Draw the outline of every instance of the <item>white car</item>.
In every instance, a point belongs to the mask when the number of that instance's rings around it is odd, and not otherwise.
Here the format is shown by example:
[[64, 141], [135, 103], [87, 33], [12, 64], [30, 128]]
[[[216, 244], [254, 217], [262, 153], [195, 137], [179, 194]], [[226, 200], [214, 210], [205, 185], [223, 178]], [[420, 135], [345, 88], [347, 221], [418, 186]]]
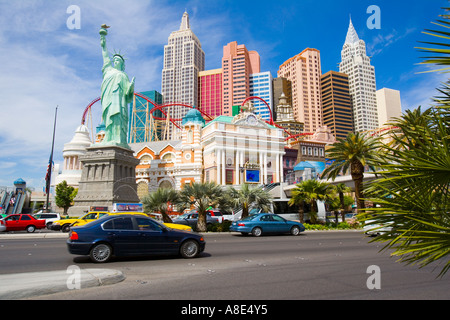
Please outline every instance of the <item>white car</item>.
[[392, 228], [389, 223], [385, 224], [375, 224], [373, 220], [368, 220], [364, 222], [364, 225], [363, 230], [365, 234], [372, 236], [377, 236], [383, 234], [392, 230]]
[[42, 213], [40, 212], [33, 215], [36, 219], [44, 219], [47, 221], [45, 222], [48, 230], [50, 227], [54, 221], [61, 220], [62, 218], [60, 214], [58, 213]]
[[2, 232], [6, 231], [6, 225], [4, 219], [0, 219], [0, 232]]

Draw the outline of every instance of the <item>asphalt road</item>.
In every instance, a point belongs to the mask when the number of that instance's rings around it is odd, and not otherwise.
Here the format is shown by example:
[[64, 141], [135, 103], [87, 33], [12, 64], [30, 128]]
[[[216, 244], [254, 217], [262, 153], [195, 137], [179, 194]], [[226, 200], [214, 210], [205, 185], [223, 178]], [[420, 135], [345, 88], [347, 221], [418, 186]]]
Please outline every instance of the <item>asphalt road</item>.
[[[259, 238], [247, 237], [236, 234], [209, 234], [205, 236], [207, 243], [206, 250], [199, 258], [188, 260], [176, 257], [119, 258], [107, 264], [94, 264], [86, 257], [72, 256], [67, 251], [64, 239], [0, 240], [0, 274], [60, 270], [65, 270], [73, 264], [83, 269], [92, 268], [108, 268], [122, 271], [126, 277], [124, 281], [114, 285], [70, 291], [40, 297], [36, 299], [100, 299], [104, 300], [125, 299], [182, 300], [321, 300], [329, 299], [370, 300], [408, 299], [446, 300], [450, 298], [449, 275], [442, 279], [437, 277], [439, 269], [429, 267], [421, 269], [397, 263], [387, 252], [380, 253], [381, 244], [368, 243], [369, 239], [360, 233], [352, 231], [341, 232], [307, 232], [297, 236], [264, 236]], [[368, 270], [369, 266], [376, 266], [379, 273]], [[369, 288], [370, 284], [378, 284], [379, 288]]]

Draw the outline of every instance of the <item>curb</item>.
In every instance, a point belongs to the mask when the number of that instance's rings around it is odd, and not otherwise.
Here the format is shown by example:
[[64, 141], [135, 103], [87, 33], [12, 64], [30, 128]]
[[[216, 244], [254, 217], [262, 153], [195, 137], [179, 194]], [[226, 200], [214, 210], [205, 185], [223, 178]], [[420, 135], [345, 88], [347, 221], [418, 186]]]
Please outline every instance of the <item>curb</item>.
[[4, 300], [21, 299], [50, 294], [67, 291], [115, 284], [122, 281], [126, 278], [121, 271], [109, 269], [79, 269], [76, 265], [74, 268], [61, 271], [39, 272], [4, 275], [0, 275], [0, 300]]
[[[6, 234], [0, 234], [0, 240], [25, 239], [69, 239], [69, 233], [26, 233]], [[312, 229], [310, 230], [306, 230], [301, 233], [322, 232], [363, 232], [363, 229], [339, 229], [317, 230]], [[237, 232], [234, 232], [228, 231], [230, 232], [204, 232], [199, 234], [206, 235], [227, 234], [231, 234], [236, 235], [241, 233]]]
[[3, 233], [5, 234], [0, 234], [0, 240], [17, 239], [46, 239], [44, 238], [51, 239], [66, 238], [66, 240], [69, 236], [69, 234], [67, 233], [21, 233], [11, 234]]

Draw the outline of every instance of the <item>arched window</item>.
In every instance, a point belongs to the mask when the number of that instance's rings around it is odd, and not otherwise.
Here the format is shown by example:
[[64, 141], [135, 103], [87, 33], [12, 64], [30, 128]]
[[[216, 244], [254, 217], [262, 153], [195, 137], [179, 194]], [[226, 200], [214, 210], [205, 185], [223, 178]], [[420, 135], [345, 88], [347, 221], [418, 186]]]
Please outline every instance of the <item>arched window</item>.
[[189, 144], [193, 143], [193, 130], [191, 129], [189, 129], [187, 133], [187, 143]]
[[168, 152], [163, 155], [161, 159], [164, 161], [169, 162], [173, 162], [175, 159], [175, 157], [173, 153]]

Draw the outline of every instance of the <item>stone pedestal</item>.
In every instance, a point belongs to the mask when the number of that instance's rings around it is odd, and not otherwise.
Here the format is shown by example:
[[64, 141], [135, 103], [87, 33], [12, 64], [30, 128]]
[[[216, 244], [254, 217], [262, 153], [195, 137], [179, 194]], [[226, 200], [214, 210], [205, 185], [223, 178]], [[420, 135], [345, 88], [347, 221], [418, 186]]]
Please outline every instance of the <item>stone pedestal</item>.
[[70, 216], [80, 216], [89, 211], [91, 206], [107, 206], [110, 211], [114, 203], [137, 203], [141, 202], [137, 194], [136, 174], [135, 169], [139, 161], [133, 155], [133, 151], [126, 148], [115, 146], [94, 146], [87, 148], [87, 153], [79, 158], [82, 165], [82, 174], [77, 195], [74, 200], [74, 206], [70, 208], [68, 212]]

